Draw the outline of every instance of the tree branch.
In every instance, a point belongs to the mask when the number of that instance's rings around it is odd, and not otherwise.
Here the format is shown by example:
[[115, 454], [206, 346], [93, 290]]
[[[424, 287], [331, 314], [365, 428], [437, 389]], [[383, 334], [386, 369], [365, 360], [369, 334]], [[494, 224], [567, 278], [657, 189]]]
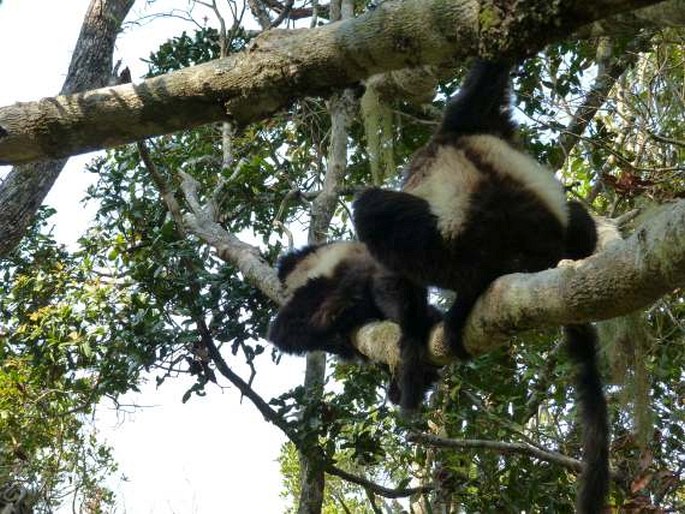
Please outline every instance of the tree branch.
[[258, 248], [241, 241], [238, 237], [224, 229], [214, 218], [214, 208], [211, 204], [206, 206], [200, 203], [197, 193], [198, 183], [188, 174], [181, 172], [183, 178], [181, 186], [189, 206], [192, 212], [185, 215], [184, 220], [184, 226], [195, 235], [203, 240], [215, 249], [220, 258], [237, 266], [247, 280], [257, 287], [266, 295], [278, 304], [282, 303], [281, 285], [272, 266], [262, 257]]
[[253, 15], [263, 29], [265, 30], [271, 27], [271, 20], [268, 14], [268, 12], [264, 4], [261, 0], [247, 0], [247, 4], [248, 4]]
[[297, 447], [299, 443], [299, 437], [297, 432], [275, 411], [271, 407], [252, 387], [230, 368], [216, 346], [207, 327], [203, 321], [198, 327], [204, 346], [207, 348], [209, 355], [220, 374], [226, 378], [240, 391], [241, 395], [249, 399], [266, 420], [278, 427]]
[[[247, 397], [264, 417], [268, 421], [280, 428], [289, 439], [295, 444], [299, 444], [299, 438], [295, 429], [288, 424], [286, 420], [270, 407], [268, 403], [244, 380], [229, 367], [215, 343], [204, 316], [201, 310], [192, 316], [201, 341], [209, 357], [221, 375], [227, 379], [240, 391], [241, 395]], [[139, 141], [138, 146], [140, 155], [160, 194], [174, 220], [176, 233], [180, 239], [186, 236], [185, 224], [178, 202], [152, 158], [145, 143]], [[183, 180], [187, 182], [184, 189], [189, 197], [189, 203], [200, 209], [195, 190], [196, 184], [192, 183], [193, 179], [186, 175]], [[195, 301], [202, 296], [201, 289], [196, 280], [192, 279], [190, 283], [190, 296], [189, 301]], [[186, 269], [191, 277], [196, 277], [197, 272], [191, 260], [186, 257], [181, 259], [182, 264]]]
[[638, 52], [646, 50], [650, 37], [640, 36], [630, 41], [622, 55], [615, 57], [611, 53], [604, 59], [598, 55], [598, 72], [594, 83], [564, 131], [559, 137], [557, 144], [561, 151], [557, 162], [550, 162], [550, 166], [554, 169], [561, 166], [586, 129], [589, 124], [602, 106], [615, 83], [625, 71], [636, 63]]
[[516, 453], [533, 457], [545, 461], [552, 462], [573, 470], [579, 474], [582, 470], [583, 465], [580, 460], [566, 456], [560, 453], [541, 449], [528, 443], [522, 442], [502, 442], [502, 441], [467, 439], [461, 440], [445, 438], [429, 434], [414, 433], [408, 436], [409, 441], [437, 447], [447, 448], [472, 449], [486, 449], [505, 454], [512, 453]]
[[[359, 18], [310, 29], [268, 31], [256, 40], [250, 49], [232, 56], [146, 80], [140, 84], [106, 88], [70, 96], [61, 96], [0, 108], [0, 163], [19, 163], [47, 157], [56, 158], [134, 141], [229, 118], [239, 126], [261, 119], [289, 104], [295, 97], [327, 95], [334, 89], [349, 86], [373, 74], [423, 64], [436, 64], [476, 54], [521, 57], [537, 51], [549, 42], [562, 39], [586, 24], [625, 11], [652, 4], [658, 0], [598, 0], [594, 2], [530, 0], [500, 4], [503, 12], [492, 13], [493, 6], [476, 0], [407, 0], [403, 2], [387, 2]], [[501, 21], [479, 27], [480, 19]]]
[[576, 35], [580, 37], [594, 37], [610, 35], [621, 35], [632, 34], [645, 29], [656, 29], [668, 27], [682, 27], [685, 23], [685, 0], [669, 0], [650, 6], [613, 16], [603, 20], [599, 20], [583, 28]]
[[[460, 440], [444, 438], [429, 434], [414, 433], [408, 436], [408, 440], [414, 442], [436, 447], [448, 448], [471, 449], [484, 449], [494, 451], [498, 453], [507, 454], [515, 453], [532, 457], [540, 460], [557, 464], [578, 473], [582, 471], [583, 465], [582, 461], [567, 456], [557, 452], [542, 449], [525, 442], [507, 442], [487, 440], [476, 440], [470, 439]], [[620, 483], [624, 481], [624, 477], [617, 471], [611, 469], [610, 474], [612, 479]]]
[[164, 177], [152, 159], [147, 144], [143, 140], [136, 143], [140, 157], [144, 164], [169, 212], [174, 220], [179, 237], [182, 238], [186, 236], [184, 229], [183, 217], [180, 205], [174, 193], [169, 187]]
[[308, 238], [310, 244], [324, 242], [326, 238], [339, 196], [339, 185], [345, 174], [347, 167], [347, 156], [349, 124], [353, 116], [353, 112], [356, 108], [356, 103], [352, 91], [348, 89], [340, 92], [332, 96], [329, 102], [329, 111], [331, 118], [330, 140], [327, 155], [327, 166], [321, 190], [314, 199], [311, 206], [311, 219]]
[[420, 494], [429, 492], [434, 488], [427, 486], [414, 488], [398, 489], [391, 489], [354, 475], [332, 465], [327, 465], [325, 471], [329, 474], [337, 476], [349, 482], [357, 484], [381, 496], [388, 498], [394, 498], [407, 497], [416, 494]]

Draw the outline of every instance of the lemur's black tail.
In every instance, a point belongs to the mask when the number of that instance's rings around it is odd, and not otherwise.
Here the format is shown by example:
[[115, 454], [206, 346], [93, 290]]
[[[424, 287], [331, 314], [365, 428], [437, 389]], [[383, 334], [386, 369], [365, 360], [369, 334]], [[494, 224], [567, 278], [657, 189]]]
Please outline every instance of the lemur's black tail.
[[564, 258], [576, 260], [590, 256], [594, 251], [596, 247], [598, 238], [596, 224], [594, 220], [585, 207], [577, 201], [568, 201], [569, 220], [566, 235]]
[[510, 65], [503, 62], [498, 62], [478, 60], [472, 67], [461, 88], [457, 94], [449, 100], [445, 108], [442, 123], [436, 135], [492, 134], [507, 140], [511, 139], [515, 129], [515, 125], [511, 119], [509, 85]]
[[583, 453], [584, 469], [582, 473], [580, 489], [577, 495], [576, 507], [578, 514], [602, 514], [609, 487], [609, 432], [607, 408], [597, 361], [597, 336], [595, 328], [589, 324], [564, 326], [564, 333], [569, 353], [577, 368], [575, 378], [583, 437]]

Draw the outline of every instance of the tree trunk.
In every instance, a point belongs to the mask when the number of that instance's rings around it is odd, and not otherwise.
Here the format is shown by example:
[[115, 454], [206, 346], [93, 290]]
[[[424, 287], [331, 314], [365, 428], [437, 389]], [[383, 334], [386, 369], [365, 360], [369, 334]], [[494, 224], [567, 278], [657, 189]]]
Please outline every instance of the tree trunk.
[[[346, 170], [346, 159], [348, 132], [350, 121], [350, 105], [354, 103], [351, 91], [345, 90], [333, 95], [329, 103], [329, 110], [331, 118], [331, 133], [327, 159], [327, 166], [322, 188], [312, 205], [308, 240], [310, 244], [318, 244], [326, 240], [331, 220], [335, 212], [338, 196], [337, 190]], [[325, 475], [322, 463], [308, 455], [300, 452], [300, 493], [298, 514], [319, 514], [323, 506]], [[326, 355], [322, 352], [312, 352], [307, 354], [306, 372], [304, 385], [310, 402], [320, 401], [322, 395], [326, 366]], [[335, 0], [330, 3], [331, 22], [352, 18], [353, 14], [352, 0]], [[318, 441], [308, 443], [313, 447]]]
[[[135, 0], [92, 0], [87, 10], [61, 94], [66, 95], [104, 86], [110, 81], [112, 70], [112, 56], [115, 40], [124, 19]], [[5, 256], [17, 245], [41, 204], [65, 165], [67, 158], [15, 166], [0, 185], [0, 257]]]

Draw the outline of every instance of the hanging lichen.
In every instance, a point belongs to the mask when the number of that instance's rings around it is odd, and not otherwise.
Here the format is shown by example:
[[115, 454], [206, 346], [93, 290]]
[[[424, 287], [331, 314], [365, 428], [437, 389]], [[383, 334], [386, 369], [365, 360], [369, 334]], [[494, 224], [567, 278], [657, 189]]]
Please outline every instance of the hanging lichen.
[[654, 341], [643, 313], [639, 312], [605, 321], [597, 325], [600, 331], [601, 340], [605, 342], [604, 349], [609, 361], [613, 382], [623, 384], [621, 399], [623, 404], [627, 406], [632, 406], [635, 431], [637, 438], [641, 445], [645, 446], [652, 435], [653, 419], [653, 413], [650, 402], [650, 394], [649, 375], [646, 365], [649, 353]]
[[395, 168], [393, 141], [393, 122], [392, 111], [388, 105], [382, 102], [375, 87], [367, 86], [360, 103], [367, 145], [367, 150], [373, 185], [380, 186], [387, 177], [392, 174]]

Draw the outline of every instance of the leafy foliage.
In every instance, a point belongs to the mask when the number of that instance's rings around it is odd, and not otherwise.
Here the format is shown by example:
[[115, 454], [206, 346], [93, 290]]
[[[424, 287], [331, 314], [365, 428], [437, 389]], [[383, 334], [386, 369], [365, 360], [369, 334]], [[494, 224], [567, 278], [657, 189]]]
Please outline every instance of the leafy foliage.
[[0, 482], [22, 481], [32, 492], [36, 512], [50, 512], [60, 501], [56, 488], [59, 483], [71, 482], [78, 491], [79, 502], [105, 506], [112, 502], [112, 493], [101, 486], [102, 479], [116, 469], [108, 448], [98, 443], [84, 416], [104, 394], [115, 394], [135, 385], [136, 377], [121, 356], [126, 354], [118, 343], [108, 344], [105, 337], [111, 318], [111, 301], [126, 303], [130, 300], [112, 285], [92, 274], [91, 261], [79, 259], [59, 247], [44, 229], [51, 210], [44, 209], [20, 245], [9, 258], [0, 262], [0, 273], [3, 277], [0, 287], [0, 457]]

